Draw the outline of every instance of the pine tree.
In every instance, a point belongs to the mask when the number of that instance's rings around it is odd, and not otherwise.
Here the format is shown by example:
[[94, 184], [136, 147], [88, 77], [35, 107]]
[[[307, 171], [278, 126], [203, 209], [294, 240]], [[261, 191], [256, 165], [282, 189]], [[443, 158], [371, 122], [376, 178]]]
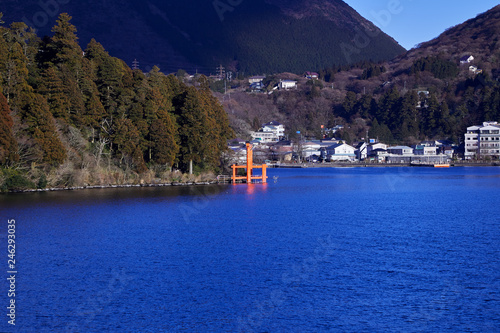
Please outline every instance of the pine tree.
[[179, 148], [175, 140], [175, 128], [169, 116], [168, 119], [157, 119], [153, 121], [149, 129], [152, 148], [152, 157], [153, 161], [159, 164], [164, 165], [172, 166], [175, 160], [176, 155], [179, 150]]
[[50, 110], [54, 117], [63, 119], [68, 121], [70, 117], [70, 112], [69, 114], [71, 108], [66, 91], [66, 89], [63, 82], [56, 71], [53, 66], [49, 66], [42, 74], [42, 80], [40, 85], [38, 89], [38, 92], [46, 97], [49, 104]]
[[23, 96], [27, 101], [26, 105], [22, 108], [21, 117], [27, 132], [33, 137], [36, 143], [40, 148], [43, 154], [41, 161], [49, 165], [57, 166], [63, 163], [66, 158], [66, 151], [57, 133], [53, 118], [50, 112], [48, 103], [43, 96], [34, 93], [30, 93]]
[[186, 87], [185, 91], [174, 99], [174, 105], [176, 108], [176, 112], [178, 127], [178, 134], [180, 142], [180, 163], [192, 173], [193, 163], [201, 163], [205, 152], [206, 143], [208, 139], [207, 112], [201, 106], [199, 99], [199, 92], [193, 87]]
[[10, 109], [7, 103], [5, 96], [0, 92], [0, 164], [7, 164], [12, 162], [16, 162], [19, 158], [17, 151], [17, 143], [14, 137], [12, 129], [13, 125], [13, 120], [10, 114]]
[[354, 107], [355, 107], [357, 100], [357, 98], [356, 93], [352, 92], [353, 91], [348, 91], [346, 95], [342, 104], [342, 117], [346, 119], [346, 120], [350, 120], [351, 115], [352, 117], [355, 111]]
[[77, 28], [69, 22], [73, 18], [66, 13], [65, 13], [59, 15], [56, 26], [51, 29], [54, 34], [47, 46], [51, 53], [52, 57], [51, 62], [57, 65], [65, 64], [71, 71], [76, 71], [81, 70], [81, 59], [83, 56], [82, 50], [78, 43], [78, 38], [76, 35]]
[[23, 54], [21, 46], [17, 42], [10, 45], [10, 49], [7, 57], [7, 61], [1, 73], [4, 80], [3, 85], [3, 92], [9, 105], [15, 109], [21, 106], [25, 103], [20, 97], [24, 91], [31, 91], [32, 89], [27, 82], [29, 73], [26, 66], [27, 62], [27, 58]]

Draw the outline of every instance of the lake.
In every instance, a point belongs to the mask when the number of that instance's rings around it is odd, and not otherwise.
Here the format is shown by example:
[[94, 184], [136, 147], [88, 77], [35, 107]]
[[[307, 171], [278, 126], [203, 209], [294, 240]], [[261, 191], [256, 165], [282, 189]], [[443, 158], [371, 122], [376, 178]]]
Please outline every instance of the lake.
[[8, 324], [9, 289], [8, 258], [4, 249], [0, 305], [3, 309], [0, 331], [15, 332], [496, 332], [500, 331], [500, 167], [471, 168], [458, 167], [446, 169], [420, 168], [365, 168], [269, 169], [269, 184], [86, 190], [0, 195], [0, 243], [7, 250], [9, 220], [15, 219], [16, 270], [15, 291], [15, 326]]

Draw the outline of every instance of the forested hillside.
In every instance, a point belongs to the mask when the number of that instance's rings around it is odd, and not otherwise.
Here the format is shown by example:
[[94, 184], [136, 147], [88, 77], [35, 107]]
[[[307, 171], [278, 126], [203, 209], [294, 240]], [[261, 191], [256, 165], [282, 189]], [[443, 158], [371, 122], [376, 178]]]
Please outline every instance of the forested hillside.
[[246, 75], [285, 72], [301, 73], [334, 65], [347, 64], [363, 60], [388, 60], [406, 51], [399, 44], [341, 0], [290, 0], [214, 1], [198, 0], [186, 1], [138, 0], [120, 1], [116, 0], [60, 1], [48, 10], [43, 1], [34, 0], [6, 1], [1, 9], [5, 14], [7, 22], [24, 21], [40, 30], [40, 35], [49, 34], [55, 13], [63, 11], [73, 16], [80, 35], [86, 45], [92, 37], [101, 42], [112, 55], [124, 60], [131, 66], [134, 59], [138, 59], [140, 68], [147, 72], [156, 64], [166, 73], [175, 72], [181, 68], [192, 74], [196, 72], [208, 74], [216, 72], [216, 67], [222, 64], [226, 69]]
[[[398, 143], [413, 144], [426, 139], [449, 139], [457, 144], [461, 143], [467, 127], [487, 121], [500, 121], [500, 5], [456, 27], [450, 28], [437, 38], [387, 62], [361, 62], [353, 65], [328, 67], [320, 71], [320, 80], [307, 80], [301, 76], [284, 74], [276, 76], [268, 76], [264, 82], [272, 87], [281, 79], [290, 79], [298, 81], [298, 89], [289, 91], [275, 91], [270, 95], [258, 94], [246, 95], [231, 91], [232, 100], [224, 102], [234, 128], [241, 137], [260, 124], [274, 119], [286, 124], [291, 138], [298, 129], [304, 136], [321, 137], [321, 125], [330, 128], [336, 125], [345, 125], [344, 130], [337, 134], [350, 143], [365, 139], [368, 131], [369, 138], [377, 138], [387, 143]], [[470, 63], [461, 63], [461, 58], [474, 57]]]
[[194, 86], [187, 86], [173, 76], [164, 76], [156, 66], [146, 76], [141, 70], [132, 70], [121, 60], [110, 56], [101, 44], [92, 39], [83, 51], [78, 42], [77, 32], [68, 14], [61, 14], [52, 30], [54, 36], [41, 39], [25, 23], [13, 23], [8, 27], [0, 27], [0, 167], [0, 184], [2, 190], [54, 186], [82, 186], [90, 184], [112, 184], [146, 182], [175, 176], [180, 177], [178, 173], [171, 174], [172, 167], [187, 172], [193, 163], [195, 171], [216, 170], [221, 166], [220, 155], [226, 148], [226, 140], [233, 136], [225, 111], [211, 92], [206, 77], [198, 77]]

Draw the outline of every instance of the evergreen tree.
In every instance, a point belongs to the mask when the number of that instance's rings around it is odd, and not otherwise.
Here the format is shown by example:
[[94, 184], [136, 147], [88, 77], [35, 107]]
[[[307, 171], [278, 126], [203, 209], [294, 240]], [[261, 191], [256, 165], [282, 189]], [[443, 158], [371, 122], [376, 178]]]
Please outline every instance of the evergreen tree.
[[73, 18], [66, 13], [65, 13], [59, 15], [56, 26], [53, 27], [52, 31], [54, 34], [47, 46], [48, 50], [51, 52], [51, 63], [58, 65], [66, 65], [70, 70], [75, 72], [81, 70], [81, 59], [83, 56], [82, 50], [78, 43], [78, 38], [76, 35], [77, 28], [69, 22]]
[[396, 87], [393, 87], [384, 94], [381, 98], [378, 104], [377, 118], [380, 123], [387, 124], [389, 127], [394, 128], [397, 122], [398, 112], [398, 105], [400, 97], [399, 92]]
[[21, 117], [27, 131], [34, 139], [36, 143], [40, 148], [42, 153], [41, 160], [48, 165], [57, 166], [63, 163], [66, 158], [66, 151], [57, 133], [53, 118], [50, 112], [48, 103], [43, 96], [32, 93], [28, 93], [23, 96], [27, 102], [23, 108], [21, 113]]
[[28, 78], [27, 59], [23, 54], [21, 46], [17, 43], [10, 44], [10, 48], [7, 57], [7, 63], [2, 67], [3, 91], [9, 105], [15, 109], [21, 106], [25, 103], [20, 97], [24, 91], [31, 91], [32, 89], [27, 82]]
[[46, 97], [49, 104], [50, 110], [54, 117], [64, 119], [68, 121], [70, 117], [69, 111], [70, 113], [71, 108], [65, 86], [64, 86], [63, 82], [56, 71], [53, 66], [49, 66], [43, 73], [41, 83], [38, 89], [38, 92]]
[[17, 151], [17, 143], [14, 137], [12, 129], [13, 125], [13, 120], [10, 114], [10, 109], [7, 103], [5, 96], [0, 92], [0, 164], [4, 165], [12, 162], [16, 162], [19, 158]]
[[351, 115], [352, 117], [355, 111], [355, 107], [357, 100], [357, 98], [356, 93], [352, 92], [353, 91], [348, 91], [346, 95], [342, 104], [342, 117], [346, 119], [346, 120], [350, 120]]
[[177, 118], [180, 147], [179, 162], [191, 173], [193, 169], [193, 163], [201, 163], [206, 149], [206, 143], [208, 139], [208, 116], [206, 111], [202, 107], [199, 98], [199, 92], [193, 87], [186, 87], [184, 92], [174, 99], [174, 105]]

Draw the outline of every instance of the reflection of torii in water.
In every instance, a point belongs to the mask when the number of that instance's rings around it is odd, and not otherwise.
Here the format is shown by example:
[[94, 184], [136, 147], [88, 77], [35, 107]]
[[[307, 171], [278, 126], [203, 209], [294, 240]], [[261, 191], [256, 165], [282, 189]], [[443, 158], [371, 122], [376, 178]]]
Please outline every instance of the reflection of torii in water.
[[[251, 184], [253, 180], [260, 180], [264, 183], [267, 183], [267, 179], [266, 172], [267, 166], [266, 164], [260, 165], [253, 165], [253, 147], [250, 143], [246, 143], [247, 159], [246, 165], [232, 165], [233, 173], [232, 178], [233, 184], [236, 183], [236, 180], [246, 180], [246, 184]], [[247, 173], [246, 176], [236, 176], [236, 170], [241, 168], [246, 169]], [[258, 168], [262, 169], [262, 176], [253, 176], [253, 172], [252, 172], [254, 168]]]

